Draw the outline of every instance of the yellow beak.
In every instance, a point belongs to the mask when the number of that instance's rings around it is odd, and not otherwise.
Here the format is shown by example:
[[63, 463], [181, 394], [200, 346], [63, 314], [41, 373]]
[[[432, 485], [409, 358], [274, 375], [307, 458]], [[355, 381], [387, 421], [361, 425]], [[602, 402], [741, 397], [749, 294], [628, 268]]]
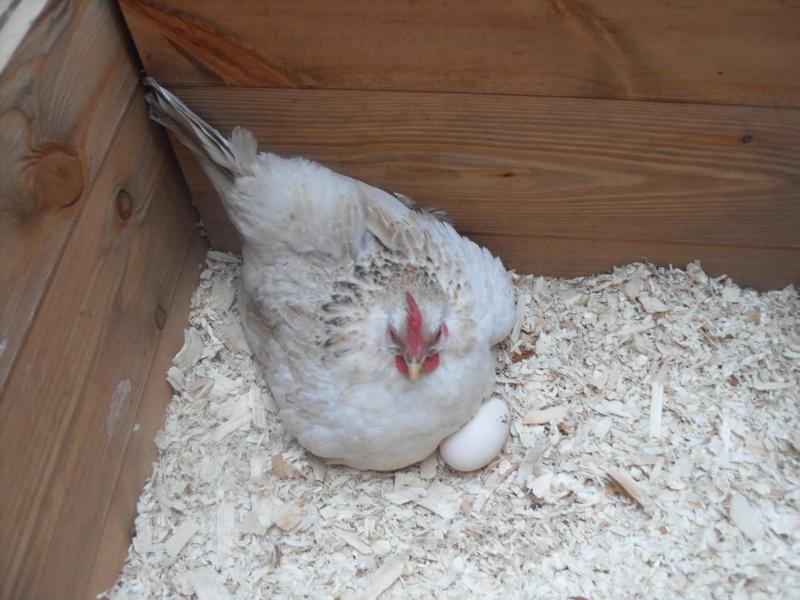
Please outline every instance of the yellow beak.
[[412, 382], [416, 382], [419, 378], [421, 374], [421, 362], [412, 361], [412, 362], [407, 363], [408, 371], [408, 377]]

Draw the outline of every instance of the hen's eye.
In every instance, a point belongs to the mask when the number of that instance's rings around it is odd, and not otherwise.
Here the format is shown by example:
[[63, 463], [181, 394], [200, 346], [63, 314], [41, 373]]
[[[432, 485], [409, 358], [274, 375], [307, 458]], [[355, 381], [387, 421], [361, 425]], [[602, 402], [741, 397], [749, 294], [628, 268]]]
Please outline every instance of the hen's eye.
[[448, 330], [446, 325], [443, 322], [439, 327], [434, 334], [432, 341], [434, 344], [442, 340], [447, 338], [448, 334]]
[[400, 340], [398, 335], [396, 331], [392, 325], [389, 325], [387, 331], [388, 334], [392, 342], [399, 345], [400, 344]]

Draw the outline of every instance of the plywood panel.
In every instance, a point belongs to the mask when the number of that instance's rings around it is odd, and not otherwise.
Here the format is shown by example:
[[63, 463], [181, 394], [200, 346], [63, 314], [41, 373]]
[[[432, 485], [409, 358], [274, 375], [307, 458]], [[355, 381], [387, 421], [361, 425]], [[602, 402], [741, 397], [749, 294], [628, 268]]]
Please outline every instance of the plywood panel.
[[671, 100], [786, 106], [800, 106], [800, 4], [794, 1], [698, 0], [683, 3], [631, 0], [515, 0], [500, 2], [445, 0], [398, 2], [303, 0], [245, 0], [235, 3], [189, 0], [122, 0], [121, 5], [147, 71], [167, 84], [295, 87], [302, 88], [407, 90]]
[[[800, 110], [788, 109], [419, 93], [203, 88], [177, 88], [177, 93], [225, 134], [240, 123], [254, 130], [262, 150], [312, 157], [333, 168], [390, 190], [404, 192], [426, 205], [448, 210], [460, 231], [477, 234], [784, 248], [800, 247]], [[186, 150], [178, 146], [178, 154], [213, 243], [226, 249], [238, 246], [211, 186]]]
[[163, 425], [167, 406], [172, 397], [172, 389], [167, 382], [165, 376], [173, 358], [182, 346], [192, 296], [199, 283], [199, 277], [207, 249], [207, 242], [196, 231], [187, 253], [145, 387], [142, 399], [134, 421], [139, 428], [131, 433], [106, 517], [101, 538], [94, 556], [94, 565], [87, 589], [80, 597], [94, 598], [115, 583], [128, 552], [136, 511], [138, 497], [146, 480], [150, 476], [158, 451], [154, 441], [156, 433]]
[[[107, 152], [112, 137], [137, 85], [137, 69], [124, 27], [113, 5], [102, 0], [71, 2], [48, 2], [22, 40], [3, 30], [2, 52], [10, 51], [6, 44], [19, 43], [0, 74], [0, 296], [0, 393], [33, 320], [63, 248]], [[14, 16], [9, 13], [2, 18], [6, 28]]]
[[140, 93], [129, 109], [81, 212], [0, 401], [0, 478], [4, 483], [0, 496], [0, 539], [0, 596], [7, 598], [72, 598], [81, 593], [91, 572], [91, 561], [131, 427], [193, 228], [195, 219], [187, 201], [187, 192], [171, 157], [165, 136], [148, 118]]

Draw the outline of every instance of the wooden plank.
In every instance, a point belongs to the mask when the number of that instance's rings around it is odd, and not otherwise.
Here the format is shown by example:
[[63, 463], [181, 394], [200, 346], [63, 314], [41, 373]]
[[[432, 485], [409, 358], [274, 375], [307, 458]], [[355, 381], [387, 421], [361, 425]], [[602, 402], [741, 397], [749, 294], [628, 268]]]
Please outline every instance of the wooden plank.
[[[63, 248], [110, 145], [111, 139], [134, 93], [138, 78], [136, 64], [123, 24], [113, 5], [102, 0], [71, 2], [48, 2], [33, 24], [16, 24], [20, 27], [30, 26], [21, 43], [19, 39], [0, 76], [0, 297], [0, 393], [33, 320]], [[14, 41], [14, 36], [6, 34], [6, 21], [0, 34], [3, 48]], [[15, 4], [20, 11], [36, 8], [36, 3]]]
[[[484, 234], [526, 236], [799, 248], [800, 242], [800, 110], [595, 100], [418, 93], [206, 88], [179, 88], [175, 91], [222, 132], [228, 133], [237, 124], [253, 129], [262, 150], [311, 157], [334, 169], [392, 191], [401, 191], [426, 205], [446, 209], [460, 230]], [[177, 153], [213, 242], [231, 235], [216, 229], [229, 226], [210, 184], [184, 148], [177, 147]]]
[[[33, 578], [32, 597], [52, 598], [63, 592], [66, 597], [79, 597], [92, 573], [92, 557], [102, 536], [104, 519], [114, 493], [113, 482], [117, 480], [125, 451], [157, 348], [161, 329], [169, 315], [171, 300], [195, 225], [196, 215], [190, 208], [189, 196], [174, 160], [167, 160], [158, 180], [158, 189], [151, 197], [148, 213], [131, 243], [122, 284], [116, 297], [126, 307], [112, 312], [112, 329], [108, 329], [80, 395], [95, 401], [82, 401], [74, 416], [60, 454], [41, 514], [38, 535], [34, 540], [34, 550], [46, 544], [47, 550], [38, 573]], [[120, 404], [118, 393], [128, 380], [132, 391]], [[178, 309], [184, 319], [186, 313]], [[93, 375], [100, 370], [102, 376]]]
[[704, 0], [683, 3], [631, 0], [510, 0], [503, 2], [436, 0], [421, 2], [395, 2], [304, 0], [243, 0], [235, 4], [193, 0], [121, 0], [121, 5], [146, 69], [165, 84], [464, 92], [690, 101], [775, 106], [800, 106], [800, 4], [794, 1]]
[[[796, 248], [749, 247], [733, 245], [683, 244], [666, 241], [565, 238], [530, 235], [514, 236], [460, 230], [463, 234], [488, 247], [502, 258], [506, 267], [520, 272], [556, 277], [573, 277], [609, 271], [615, 266], [646, 259], [660, 266], [676, 265], [682, 267], [692, 260], [700, 260], [708, 273], [714, 275], [727, 274], [739, 284], [762, 290], [781, 288], [788, 284], [800, 284], [800, 250]], [[224, 251], [237, 252], [241, 251], [241, 240], [221, 206], [218, 197], [212, 193], [203, 193], [195, 197], [211, 246]]]
[[[242, 242], [240, 237], [223, 208], [218, 195], [214, 192], [200, 192], [193, 194], [193, 201], [201, 216], [203, 228], [211, 246], [216, 249], [229, 252], [241, 252]], [[183, 165], [192, 158], [184, 148], [181, 152]]]
[[164, 307], [168, 307], [193, 229], [194, 214], [186, 201], [187, 192], [170, 157], [167, 139], [149, 119], [140, 93], [127, 113], [70, 238], [0, 401], [0, 479], [5, 483], [0, 494], [0, 539], [0, 595], [4, 598], [75, 598], [84, 588], [92, 567], [90, 558], [102, 531], [102, 517], [106, 510], [163, 323]]
[[760, 248], [655, 242], [620, 241], [500, 236], [480, 234], [469, 236], [502, 257], [505, 266], [518, 272], [557, 277], [574, 277], [611, 271], [614, 266], [640, 261], [647, 261], [660, 266], [675, 266], [683, 269], [689, 261], [699, 260], [707, 274], [714, 276], [726, 274], [739, 285], [760, 290], [779, 289], [789, 284], [800, 285], [800, 249]]
[[154, 440], [156, 434], [163, 425], [167, 406], [172, 397], [172, 389], [166, 381], [166, 372], [173, 358], [183, 345], [192, 295], [197, 288], [207, 248], [207, 241], [196, 232], [189, 247], [150, 371], [135, 421], [139, 428], [132, 433], [127, 445], [123, 461], [106, 517], [101, 538], [94, 556], [94, 565], [86, 592], [78, 597], [95, 598], [113, 585], [127, 556], [135, 517], [138, 498], [146, 480], [151, 474], [153, 465], [158, 453]]

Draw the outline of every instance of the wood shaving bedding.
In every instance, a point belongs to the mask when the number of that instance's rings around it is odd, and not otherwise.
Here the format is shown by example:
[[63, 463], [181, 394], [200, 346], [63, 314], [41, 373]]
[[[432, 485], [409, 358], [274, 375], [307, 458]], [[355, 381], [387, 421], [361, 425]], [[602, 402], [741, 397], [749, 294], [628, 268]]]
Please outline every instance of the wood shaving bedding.
[[684, 271], [634, 263], [603, 275], [567, 280], [528, 276], [516, 277], [520, 305], [517, 325], [501, 350], [497, 395], [508, 403], [512, 414], [511, 434], [503, 454], [485, 470], [468, 474], [453, 473], [435, 457], [396, 473], [361, 472], [328, 464], [310, 455], [281, 431], [275, 406], [244, 343], [238, 320], [235, 293], [239, 262], [235, 256], [211, 251], [194, 300], [185, 344], [167, 375], [176, 392], [156, 443], [162, 452], [139, 500], [135, 535], [120, 579], [108, 595], [112, 598], [468, 598], [788, 598], [800, 588], [800, 304], [794, 287], [762, 294], [738, 288], [726, 278], [709, 278], [695, 262]]

